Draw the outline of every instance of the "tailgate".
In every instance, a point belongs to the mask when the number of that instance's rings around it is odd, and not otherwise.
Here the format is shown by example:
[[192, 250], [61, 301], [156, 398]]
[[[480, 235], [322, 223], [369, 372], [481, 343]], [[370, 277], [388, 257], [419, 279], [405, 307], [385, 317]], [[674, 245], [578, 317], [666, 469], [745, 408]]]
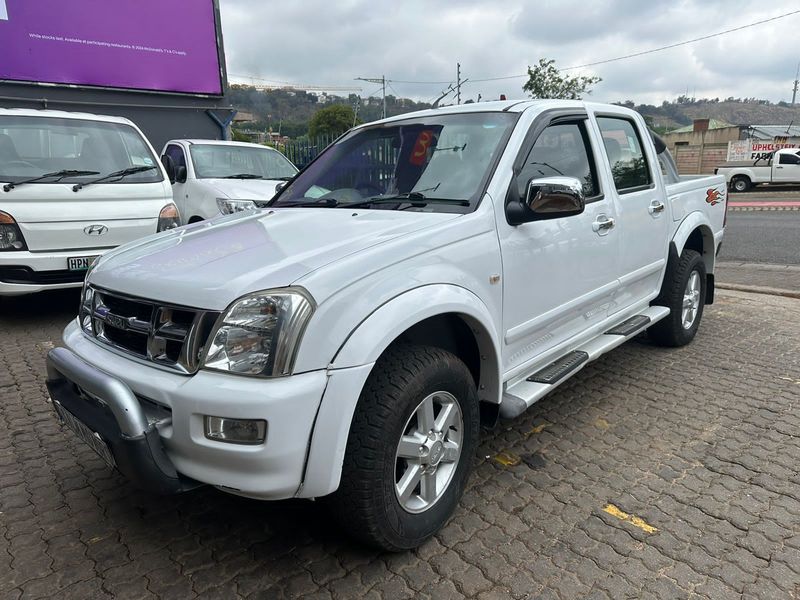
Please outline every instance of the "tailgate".
[[18, 224], [30, 251], [54, 251], [76, 249], [108, 248], [129, 242], [156, 232], [159, 214], [164, 205], [171, 201], [171, 190], [161, 182], [129, 184], [97, 184], [73, 193], [71, 184], [34, 184], [22, 186], [0, 197], [0, 209], [14, 217]]

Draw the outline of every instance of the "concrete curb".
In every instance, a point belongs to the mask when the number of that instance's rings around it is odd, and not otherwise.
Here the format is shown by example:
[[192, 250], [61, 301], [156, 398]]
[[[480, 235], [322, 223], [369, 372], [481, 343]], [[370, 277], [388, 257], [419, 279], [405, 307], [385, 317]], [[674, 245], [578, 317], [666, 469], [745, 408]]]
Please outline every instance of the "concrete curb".
[[771, 295], [791, 298], [796, 299], [800, 299], [800, 291], [795, 291], [769, 287], [737, 284], [731, 284], [719, 282], [715, 282], [715, 287], [719, 289], [753, 293]]
[[800, 206], [737, 206], [730, 204], [727, 209], [731, 212], [739, 212], [762, 211], [800, 211]]

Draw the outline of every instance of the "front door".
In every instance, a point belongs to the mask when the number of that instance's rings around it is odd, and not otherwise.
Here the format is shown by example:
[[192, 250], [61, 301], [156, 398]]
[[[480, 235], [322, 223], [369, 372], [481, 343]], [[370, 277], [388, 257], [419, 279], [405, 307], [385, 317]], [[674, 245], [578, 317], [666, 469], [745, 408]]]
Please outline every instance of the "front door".
[[587, 198], [585, 210], [582, 214], [512, 226], [504, 224], [499, 227], [503, 266], [503, 294], [504, 364], [506, 372], [530, 362], [535, 358], [606, 318], [609, 303], [616, 289], [617, 258], [619, 234], [615, 224], [616, 215], [613, 199], [602, 192], [594, 158], [600, 150], [591, 143], [586, 115], [560, 117], [542, 130], [540, 123], [534, 123], [532, 130], [541, 131], [525, 157], [517, 176], [517, 192], [522, 197], [530, 179], [558, 176], [574, 177], [582, 183]]
[[773, 174], [773, 181], [776, 183], [795, 183], [800, 182], [800, 156], [796, 153], [787, 153], [785, 152], [778, 155], [778, 163], [774, 165]]
[[668, 254], [668, 229], [670, 224], [668, 210], [665, 204], [665, 192], [655, 170], [659, 168], [656, 156], [647, 154], [643, 140], [647, 132], [628, 116], [601, 115], [596, 119], [603, 142], [605, 158], [604, 167], [611, 178], [613, 184], [607, 192], [607, 196], [615, 198], [620, 225], [619, 290], [615, 297], [612, 313], [654, 298], [658, 293]]
[[[172, 185], [173, 197], [173, 201], [178, 208], [183, 224], [187, 224], [194, 214], [189, 214], [190, 209], [188, 201], [188, 187], [185, 181], [181, 182], [176, 181]], [[176, 170], [180, 167], [187, 169], [186, 155], [182, 147], [176, 144], [169, 144], [163, 153], [168, 156], [173, 160]]]

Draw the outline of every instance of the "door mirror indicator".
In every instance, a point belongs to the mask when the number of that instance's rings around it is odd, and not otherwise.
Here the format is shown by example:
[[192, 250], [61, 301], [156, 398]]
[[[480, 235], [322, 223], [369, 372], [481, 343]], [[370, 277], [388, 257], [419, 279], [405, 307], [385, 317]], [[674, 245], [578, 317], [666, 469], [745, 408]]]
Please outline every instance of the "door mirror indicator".
[[176, 169], [174, 160], [170, 156], [165, 154], [161, 156], [161, 161], [166, 171], [170, 183], [174, 184], [176, 176]]
[[525, 198], [509, 202], [506, 207], [507, 221], [514, 226], [527, 222], [539, 220], [546, 220], [565, 217], [582, 213], [585, 208], [585, 195], [583, 191], [583, 186], [578, 179], [570, 177], [533, 178], [527, 183]]
[[178, 166], [176, 169], [175, 182], [180, 183], [185, 183], [187, 179], [187, 170], [185, 166]]

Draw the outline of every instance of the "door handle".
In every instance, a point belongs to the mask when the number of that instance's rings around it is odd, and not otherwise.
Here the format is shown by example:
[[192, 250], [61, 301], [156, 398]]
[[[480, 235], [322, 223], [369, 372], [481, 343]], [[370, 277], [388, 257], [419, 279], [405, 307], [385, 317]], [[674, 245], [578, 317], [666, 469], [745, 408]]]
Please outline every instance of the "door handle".
[[613, 218], [609, 218], [604, 215], [600, 215], [597, 220], [592, 223], [592, 228], [594, 232], [607, 231], [611, 229], [615, 226], [615, 221]]
[[649, 210], [650, 214], [657, 214], [663, 212], [665, 209], [665, 204], [655, 199], [649, 206]]

